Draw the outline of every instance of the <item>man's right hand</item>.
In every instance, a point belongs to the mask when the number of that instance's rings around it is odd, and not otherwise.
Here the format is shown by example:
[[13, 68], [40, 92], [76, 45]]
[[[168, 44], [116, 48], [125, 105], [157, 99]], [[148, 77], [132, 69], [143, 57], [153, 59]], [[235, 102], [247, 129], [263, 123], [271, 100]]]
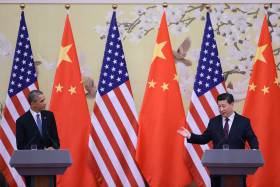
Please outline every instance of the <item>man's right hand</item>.
[[184, 137], [188, 139], [190, 139], [191, 135], [191, 134], [185, 127], [181, 127], [181, 128], [177, 130], [177, 133]]
[[50, 147], [46, 148], [46, 150], [54, 150], [54, 148], [53, 147]]

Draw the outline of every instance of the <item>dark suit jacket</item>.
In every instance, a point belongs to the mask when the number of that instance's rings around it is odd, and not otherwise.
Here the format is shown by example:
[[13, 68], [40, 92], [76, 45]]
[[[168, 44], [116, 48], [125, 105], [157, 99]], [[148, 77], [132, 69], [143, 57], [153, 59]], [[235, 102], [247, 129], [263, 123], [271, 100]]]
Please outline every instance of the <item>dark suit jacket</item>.
[[236, 113], [235, 114], [234, 119], [231, 127], [230, 130], [228, 138], [225, 138], [223, 128], [222, 116], [220, 115], [213, 118], [209, 121], [207, 129], [206, 129], [202, 135], [191, 134], [191, 138], [186, 140], [190, 143], [201, 144], [205, 144], [212, 140], [213, 141], [214, 149], [222, 149], [222, 145], [224, 144], [228, 144], [230, 149], [244, 149], [245, 147], [245, 143], [247, 140], [251, 148], [252, 149], [258, 149], [259, 147], [258, 141], [256, 136], [251, 127], [250, 120], [247, 118]]
[[37, 149], [43, 149], [48, 147], [52, 147], [56, 149], [59, 149], [60, 145], [58, 136], [57, 132], [56, 123], [53, 113], [49, 111], [43, 110], [41, 111], [42, 127], [43, 135], [41, 135], [34, 119], [30, 111], [28, 111], [16, 120], [16, 136], [17, 148], [20, 149], [30, 149], [32, 144], [36, 144], [37, 145]]

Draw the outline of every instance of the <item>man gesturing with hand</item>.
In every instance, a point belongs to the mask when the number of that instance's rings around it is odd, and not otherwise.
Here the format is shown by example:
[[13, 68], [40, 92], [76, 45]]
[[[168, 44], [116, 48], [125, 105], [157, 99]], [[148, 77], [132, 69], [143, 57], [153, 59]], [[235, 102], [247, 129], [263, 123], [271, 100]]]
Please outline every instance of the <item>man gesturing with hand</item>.
[[[201, 135], [196, 134], [189, 132], [186, 128], [182, 127], [176, 132], [186, 138], [188, 143], [199, 144], [206, 144], [211, 141], [213, 142], [214, 149], [221, 149], [225, 146], [230, 149], [245, 149], [245, 142], [247, 141], [252, 149], [258, 149], [259, 147], [258, 141], [256, 136], [251, 126], [249, 119], [235, 112], [234, 111], [234, 99], [232, 94], [228, 93], [224, 93], [217, 96], [217, 102], [220, 114], [210, 120], [206, 129]], [[215, 187], [219, 187], [221, 184], [221, 180], [220, 176], [211, 176], [211, 186]], [[246, 187], [246, 182], [244, 178], [244, 184]]]

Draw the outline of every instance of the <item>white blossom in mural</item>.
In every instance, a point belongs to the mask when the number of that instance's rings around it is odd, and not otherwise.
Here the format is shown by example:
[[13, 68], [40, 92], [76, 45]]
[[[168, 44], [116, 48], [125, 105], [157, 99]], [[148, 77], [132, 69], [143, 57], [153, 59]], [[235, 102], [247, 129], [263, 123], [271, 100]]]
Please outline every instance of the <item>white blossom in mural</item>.
[[[248, 4], [244, 5], [232, 4], [218, 4], [216, 5], [211, 5], [211, 18], [219, 47], [226, 49], [226, 54], [220, 54], [228, 90], [236, 96], [237, 100], [243, 100], [246, 96], [246, 92], [252, 66], [252, 60], [255, 54], [261, 26], [265, 12], [262, 4]], [[142, 38], [149, 34], [153, 30], [157, 29], [162, 12], [162, 5], [151, 5], [149, 6], [135, 6], [131, 13], [133, 19], [129, 20], [118, 12], [119, 26], [121, 34], [123, 39], [127, 39], [132, 42], [140, 42]], [[169, 30], [172, 35], [179, 36], [191, 31], [190, 27], [192, 23], [199, 21], [203, 24], [205, 17], [205, 5], [197, 4], [192, 4], [188, 5], [170, 5], [167, 9], [167, 18], [169, 26]], [[273, 4], [267, 11], [275, 58], [277, 65], [278, 71], [280, 71], [280, 4]], [[190, 75], [186, 76], [189, 72], [190, 67], [185, 66], [178, 61], [177, 66], [180, 82], [181, 89], [186, 95], [190, 95], [193, 77], [194, 72]], [[194, 61], [188, 66], [196, 66], [198, 60], [199, 50], [190, 49], [185, 57]], [[108, 20], [105, 25], [94, 26], [94, 30], [99, 34], [101, 39], [105, 39], [107, 30]], [[251, 33], [255, 33], [253, 37]], [[233, 82], [231, 77], [234, 77]]]
[[11, 42], [9, 41], [8, 40], [5, 36], [4, 34], [0, 33], [0, 63], [4, 62], [5, 61], [1, 59], [7, 58], [11, 58], [13, 55], [13, 50]]

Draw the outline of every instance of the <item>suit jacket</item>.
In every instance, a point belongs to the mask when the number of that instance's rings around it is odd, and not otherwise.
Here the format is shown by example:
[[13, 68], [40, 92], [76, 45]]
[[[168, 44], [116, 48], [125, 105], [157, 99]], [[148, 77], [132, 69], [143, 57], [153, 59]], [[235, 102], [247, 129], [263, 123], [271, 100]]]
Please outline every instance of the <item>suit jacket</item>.
[[225, 138], [223, 127], [222, 116], [220, 115], [213, 118], [209, 120], [208, 126], [202, 135], [197, 135], [193, 133], [191, 134], [191, 138], [186, 140], [190, 143], [201, 144], [205, 144], [212, 140], [213, 141], [214, 149], [222, 149], [222, 145], [224, 144], [228, 144], [230, 149], [244, 149], [245, 147], [245, 143], [247, 140], [251, 148], [252, 149], [258, 149], [259, 147], [258, 141], [256, 136], [252, 128], [251, 127], [250, 120], [247, 118], [236, 113], [235, 114], [234, 119], [229, 133], [228, 138]]
[[36, 144], [37, 145], [37, 149], [43, 149], [48, 147], [52, 147], [56, 149], [59, 149], [60, 145], [56, 126], [56, 122], [53, 113], [49, 111], [43, 110], [41, 111], [42, 127], [42, 136], [40, 133], [36, 123], [30, 111], [28, 111], [16, 120], [16, 138], [17, 148], [20, 149], [30, 149], [32, 144]]

